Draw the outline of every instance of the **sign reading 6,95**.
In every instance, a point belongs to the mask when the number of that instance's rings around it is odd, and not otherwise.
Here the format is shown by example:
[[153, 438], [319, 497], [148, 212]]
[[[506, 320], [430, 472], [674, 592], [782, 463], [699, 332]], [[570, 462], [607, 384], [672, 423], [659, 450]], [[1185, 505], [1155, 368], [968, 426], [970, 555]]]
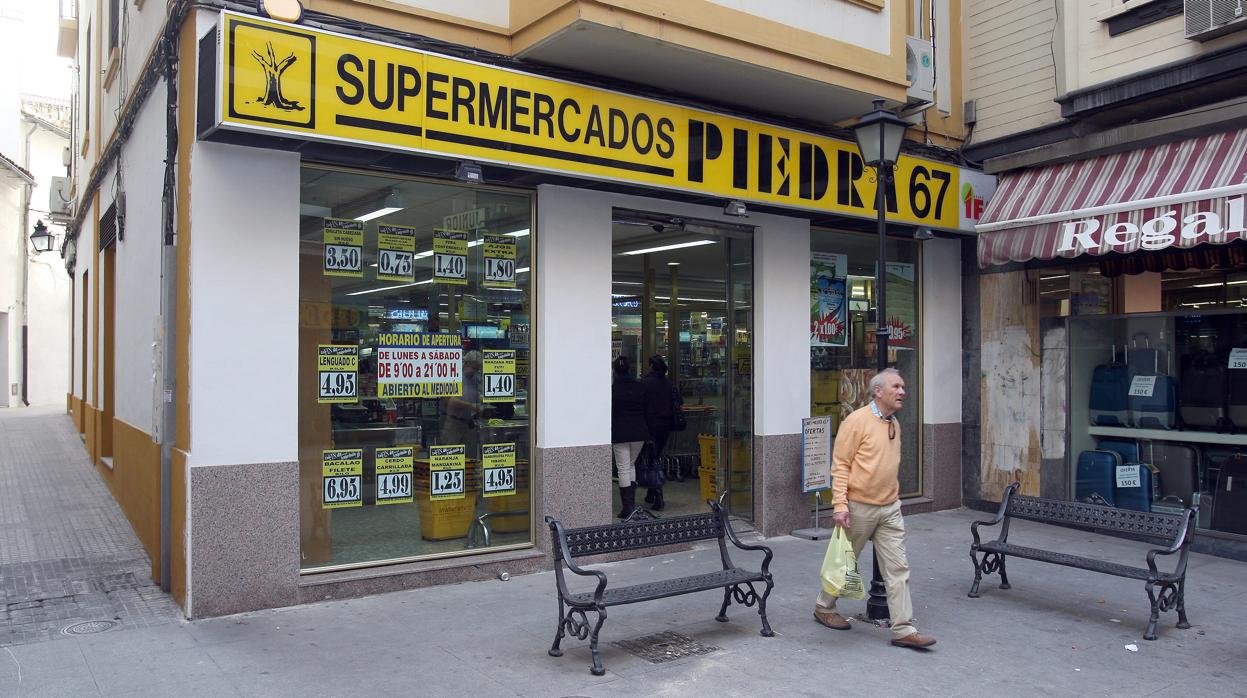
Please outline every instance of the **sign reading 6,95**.
[[324, 503], [337, 503], [352, 502], [360, 499], [361, 487], [361, 476], [333, 476], [324, 478]]

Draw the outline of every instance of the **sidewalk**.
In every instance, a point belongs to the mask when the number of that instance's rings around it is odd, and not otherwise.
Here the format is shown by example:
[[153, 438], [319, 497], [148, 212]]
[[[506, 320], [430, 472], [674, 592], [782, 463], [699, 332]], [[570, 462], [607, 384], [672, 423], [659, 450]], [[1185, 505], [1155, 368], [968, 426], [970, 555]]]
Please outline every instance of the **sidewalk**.
[[[61, 695], [349, 696], [354, 695], [452, 696], [589, 696], [902, 695], [969, 696], [1072, 695], [1144, 696], [1170, 694], [1247, 696], [1247, 646], [1239, 632], [1247, 623], [1247, 564], [1193, 554], [1186, 593], [1191, 630], [1176, 630], [1176, 613], [1163, 614], [1156, 642], [1142, 640], [1149, 604], [1142, 583], [1021, 560], [1010, 562], [1011, 590], [999, 590], [989, 577], [979, 600], [966, 598], [973, 572], [968, 558], [969, 522], [987, 515], [961, 510], [908, 517], [909, 551], [917, 626], [940, 641], [926, 654], [889, 646], [887, 631], [862, 623], [845, 633], [822, 628], [811, 616], [824, 544], [782, 536], [765, 542], [773, 548], [776, 585], [768, 610], [777, 637], [761, 638], [755, 609], [729, 608], [730, 624], [714, 622], [721, 595], [715, 591], [611, 609], [601, 634], [606, 676], [592, 677], [587, 641], [565, 640], [562, 659], [546, 655], [556, 627], [553, 573], [437, 587], [190, 622], [177, 620], [140, 628], [126, 623], [100, 634], [0, 646], [0, 696]], [[1018, 521], [1010, 538], [1140, 565], [1145, 545]], [[718, 563], [717, 547], [602, 565], [613, 585], [713, 569]], [[655, 665], [613, 644], [665, 631], [676, 632], [715, 649], [704, 654]], [[0, 421], [0, 459], [6, 458], [14, 427]], [[845, 602], [846, 611], [860, 612], [865, 602]], [[6, 512], [15, 494], [5, 491]], [[734, 559], [747, 565], [743, 551]]]

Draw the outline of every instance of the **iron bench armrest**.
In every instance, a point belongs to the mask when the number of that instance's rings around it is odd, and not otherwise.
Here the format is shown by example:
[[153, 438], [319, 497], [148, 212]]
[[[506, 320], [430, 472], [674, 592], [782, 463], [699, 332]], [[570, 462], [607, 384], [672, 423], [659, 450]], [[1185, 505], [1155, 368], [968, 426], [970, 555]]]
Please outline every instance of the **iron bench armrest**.
[[[971, 528], [973, 539], [973, 544], [972, 549], [976, 549], [982, 544], [978, 532], [978, 526], [994, 526], [999, 524], [1004, 520], [1010, 499], [1012, 495], [1019, 487], [1021, 483], [1015, 482], [1008, 486], [1003, 494], [1001, 503], [998, 511], [994, 519], [990, 521], [984, 520], [976, 521], [971, 524]], [[1002, 534], [1007, 533], [1002, 530]]]

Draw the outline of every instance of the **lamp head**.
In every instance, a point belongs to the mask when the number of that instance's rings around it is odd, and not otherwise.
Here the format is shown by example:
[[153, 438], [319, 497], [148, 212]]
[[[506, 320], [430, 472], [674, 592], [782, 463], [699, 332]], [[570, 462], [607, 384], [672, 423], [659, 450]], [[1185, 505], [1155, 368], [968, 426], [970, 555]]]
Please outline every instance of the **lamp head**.
[[47, 228], [42, 220], [37, 220], [33, 232], [30, 237], [31, 242], [36, 252], [40, 253], [51, 251], [54, 245], [55, 237]]
[[910, 124], [890, 110], [884, 108], [884, 99], [875, 99], [873, 110], [859, 119], [858, 123], [852, 127], [855, 139], [865, 164], [871, 167], [889, 167], [895, 164], [899, 156], [902, 141]]

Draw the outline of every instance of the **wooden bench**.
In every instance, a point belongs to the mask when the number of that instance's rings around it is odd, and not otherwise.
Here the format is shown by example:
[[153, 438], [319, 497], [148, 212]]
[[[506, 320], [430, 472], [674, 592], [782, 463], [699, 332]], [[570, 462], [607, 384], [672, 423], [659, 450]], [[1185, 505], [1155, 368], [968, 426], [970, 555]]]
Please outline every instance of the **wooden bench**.
[[[1017, 557], [1145, 581], [1152, 610], [1144, 638], [1154, 641], [1160, 612], [1176, 609], [1179, 617], [1177, 628], [1190, 628], [1184, 605], [1184, 589], [1189, 545], [1193, 534], [1195, 510], [1186, 509], [1183, 514], [1152, 513], [1079, 502], [1039, 498], [1015, 494], [1020, 484], [1015, 482], [1006, 489], [1000, 508], [994, 520], [973, 522], [971, 526], [973, 541], [970, 552], [975, 572], [974, 582], [968, 596], [978, 599], [980, 582], [984, 574], [1000, 573], [1002, 590], [1010, 588], [1006, 570], [1006, 558]], [[1149, 550], [1146, 555], [1146, 567], [1125, 565], [1066, 553], [1016, 545], [1007, 541], [1010, 521], [1015, 518], [1044, 523], [1071, 526], [1106, 533], [1124, 533], [1166, 546]], [[979, 526], [994, 526], [1003, 522], [999, 536], [995, 541], [980, 542], [978, 530]], [[1178, 558], [1173, 572], [1163, 572], [1157, 569], [1156, 556], [1176, 554]]]
[[[592, 661], [591, 673], [598, 676], [605, 674], [598, 648], [599, 632], [607, 616], [606, 607], [641, 602], [721, 588], [724, 594], [717, 621], [728, 622], [726, 611], [731, 601], [749, 608], [757, 604], [762, 624], [761, 635], [774, 636], [766, 615], [766, 601], [774, 585], [769, 566], [773, 552], [765, 546], [742, 543], [732, 529], [725, 513], [716, 502], [710, 501], [710, 513], [569, 529], [565, 529], [559, 521], [546, 517], [552, 536], [559, 608], [557, 632], [548, 654], [557, 657], [562, 656], [560, 644], [564, 637], [589, 638]], [[723, 569], [697, 575], [612, 588], [608, 588], [606, 575], [602, 571], [581, 569], [573, 560], [580, 557], [682, 544], [717, 538]], [[760, 572], [736, 567], [729, 556], [728, 539], [738, 549], [764, 552]], [[577, 575], [597, 577], [596, 587], [592, 592], [572, 593], [566, 583], [564, 568]], [[589, 610], [597, 613], [596, 623], [591, 626], [586, 614]], [[759, 595], [753, 584], [765, 582], [765, 590]]]

